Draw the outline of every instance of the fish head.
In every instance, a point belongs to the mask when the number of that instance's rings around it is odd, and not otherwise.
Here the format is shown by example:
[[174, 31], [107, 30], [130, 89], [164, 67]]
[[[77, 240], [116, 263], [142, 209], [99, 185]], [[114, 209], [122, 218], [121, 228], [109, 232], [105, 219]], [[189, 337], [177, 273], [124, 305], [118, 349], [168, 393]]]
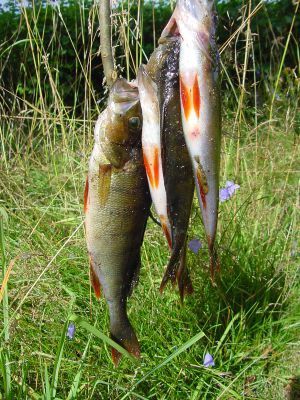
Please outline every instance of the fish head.
[[108, 119], [106, 127], [106, 138], [112, 143], [126, 146], [134, 144], [137, 140], [141, 138], [142, 124], [142, 116], [139, 98], [138, 87], [133, 83], [129, 83], [126, 79], [120, 78], [112, 86], [108, 102]]
[[215, 32], [216, 19], [215, 12], [214, 0], [178, 0], [176, 8], [174, 13], [180, 34], [184, 40], [191, 41], [197, 40], [202, 42], [202, 46], [205, 45], [205, 38], [209, 39], [210, 34]]

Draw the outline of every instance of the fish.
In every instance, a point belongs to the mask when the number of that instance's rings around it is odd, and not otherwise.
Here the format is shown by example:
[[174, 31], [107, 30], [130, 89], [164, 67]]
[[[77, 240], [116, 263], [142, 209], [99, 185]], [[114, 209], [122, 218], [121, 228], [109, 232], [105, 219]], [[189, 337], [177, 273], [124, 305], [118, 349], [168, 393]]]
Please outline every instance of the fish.
[[167, 207], [167, 197], [162, 164], [162, 152], [160, 132], [161, 128], [159, 102], [159, 90], [155, 81], [151, 78], [143, 64], [139, 68], [137, 80], [143, 117], [142, 138], [142, 147], [144, 163], [150, 190], [152, 200], [170, 249], [172, 248], [172, 243], [171, 224], [168, 216]]
[[146, 67], [149, 75], [157, 84], [160, 115], [160, 134], [162, 153], [162, 167], [165, 185], [167, 201], [167, 212], [171, 227], [171, 241], [172, 245], [170, 258], [160, 286], [161, 293], [169, 280], [174, 284], [177, 279], [181, 301], [183, 301], [184, 295], [193, 293], [193, 288], [186, 265], [186, 239], [194, 193], [194, 183], [192, 167], [184, 137], [180, 113], [179, 73], [178, 74], [179, 62], [180, 40], [175, 35], [160, 43], [151, 56]]
[[180, 47], [179, 73], [180, 87], [180, 100], [183, 129], [186, 143], [192, 163], [197, 195], [207, 239], [210, 258], [210, 271], [212, 280], [220, 267], [215, 244], [218, 218], [219, 190], [220, 153], [221, 133], [221, 105], [219, 81], [219, 56], [215, 38], [216, 24], [216, 17], [213, 0], [178, 0], [171, 18], [161, 35], [162, 39], [175, 35], [179, 36], [181, 42]]
[[[118, 78], [111, 89], [106, 109], [101, 113], [96, 123], [94, 133], [95, 141], [89, 163], [89, 167], [84, 196], [85, 224], [87, 246], [90, 263], [90, 273], [91, 281], [96, 297], [99, 298], [102, 290], [108, 306], [110, 319], [110, 334], [112, 339], [138, 359], [140, 355], [140, 346], [136, 335], [127, 315], [127, 300], [137, 282], [141, 263], [141, 248], [151, 203], [151, 199], [144, 166], [141, 145], [142, 119], [138, 90], [135, 85], [122, 78]], [[121, 357], [120, 353], [112, 347], [112, 361], [117, 366]]]

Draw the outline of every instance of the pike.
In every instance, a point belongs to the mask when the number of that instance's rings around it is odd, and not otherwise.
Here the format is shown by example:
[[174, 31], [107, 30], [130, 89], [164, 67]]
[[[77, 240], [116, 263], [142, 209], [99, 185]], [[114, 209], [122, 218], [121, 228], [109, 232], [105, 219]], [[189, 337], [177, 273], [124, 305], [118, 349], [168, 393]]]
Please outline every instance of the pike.
[[153, 53], [150, 58], [146, 67], [149, 75], [157, 84], [160, 116], [160, 133], [162, 161], [162, 167], [166, 192], [167, 204], [167, 212], [171, 227], [171, 241], [172, 243], [171, 254], [160, 288], [161, 293], [169, 279], [174, 284], [176, 279], [178, 284], [181, 301], [183, 301], [184, 295], [192, 293], [193, 289], [186, 265], [186, 243], [187, 233], [194, 190], [194, 182], [191, 164], [185, 142], [180, 115], [179, 75], [178, 75], [180, 43], [177, 36], [163, 40]]
[[220, 90], [218, 81], [219, 57], [215, 39], [215, 16], [213, 0], [178, 0], [175, 10], [169, 22], [163, 32], [162, 37], [180, 35], [181, 43], [179, 69], [182, 124], [186, 142], [192, 163], [197, 193], [207, 238], [210, 255], [210, 271], [213, 280], [215, 270], [219, 268], [219, 263], [215, 248], [215, 241], [218, 217], [219, 187], [220, 146], [221, 134], [221, 117]]
[[[137, 281], [141, 262], [140, 257], [141, 247], [151, 202], [142, 156], [141, 141], [142, 118], [137, 88], [123, 79], [118, 79], [112, 86], [107, 108], [100, 114], [95, 127], [95, 144], [90, 158], [88, 176], [86, 183], [84, 198], [86, 237], [90, 263], [90, 271], [91, 281], [96, 297], [100, 297], [101, 286], [109, 308], [110, 322], [110, 332], [112, 339], [122, 346], [135, 357], [140, 357], [140, 347], [135, 333], [128, 318], [126, 309], [127, 299]], [[114, 364], [118, 365], [121, 354], [112, 348], [112, 357]]]

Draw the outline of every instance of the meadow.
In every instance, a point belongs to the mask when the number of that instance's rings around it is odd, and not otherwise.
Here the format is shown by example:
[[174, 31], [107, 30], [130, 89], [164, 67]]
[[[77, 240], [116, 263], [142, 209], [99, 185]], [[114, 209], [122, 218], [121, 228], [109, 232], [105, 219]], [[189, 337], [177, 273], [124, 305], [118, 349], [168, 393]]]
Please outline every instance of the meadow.
[[[1, 274], [0, 399], [253, 399], [300, 399], [299, 179], [299, 109], [300, 69], [299, 36], [299, 2], [289, 4], [289, 13], [282, 20], [282, 32], [276, 31], [267, 2], [237, 1], [221, 2], [219, 7], [232, 30], [226, 31], [220, 44], [222, 65], [223, 128], [221, 170], [221, 188], [229, 179], [240, 186], [232, 198], [220, 204], [218, 238], [221, 271], [214, 288], [209, 277], [209, 259], [199, 210], [195, 197], [188, 237], [199, 239], [203, 245], [197, 254], [188, 250], [188, 264], [195, 291], [181, 306], [176, 287], [167, 286], [163, 294], [159, 294], [160, 283], [169, 255], [161, 229], [149, 218], [142, 251], [142, 266], [139, 283], [128, 302], [129, 317], [140, 341], [142, 352], [140, 361], [135, 361], [124, 355], [118, 369], [113, 366], [110, 353], [107, 309], [104, 297], [97, 301], [90, 286], [84, 228], [83, 193], [88, 161], [93, 144], [93, 127], [98, 114], [105, 106], [106, 94], [103, 90], [99, 51], [98, 4], [72, 2], [68, 5], [38, 3], [0, 12], [1, 30], [8, 20], [18, 28], [14, 35], [0, 41], [0, 224]], [[140, 62], [145, 62], [159, 36], [159, 28], [170, 14], [174, 2], [124, 2], [114, 10], [114, 40], [117, 64], [124, 76], [133, 77]], [[264, 19], [268, 36], [259, 35], [256, 23], [259, 18]], [[206, 353], [213, 355], [215, 366], [208, 368], [202, 364]], [[69, 324], [74, 322], [76, 330], [73, 339], [67, 338]], [[150, 42], [143, 34], [148, 28], [152, 32]], [[149, 14], [152, 19], [146, 24], [144, 16]], [[278, 1], [279, 12], [286, 3]]]

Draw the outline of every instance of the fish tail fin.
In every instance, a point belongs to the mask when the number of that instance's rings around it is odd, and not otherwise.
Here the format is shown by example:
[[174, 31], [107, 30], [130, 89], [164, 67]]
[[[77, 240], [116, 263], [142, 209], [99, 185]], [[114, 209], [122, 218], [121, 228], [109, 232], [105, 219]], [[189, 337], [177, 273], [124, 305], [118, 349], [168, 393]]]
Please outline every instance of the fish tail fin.
[[186, 264], [186, 243], [184, 240], [184, 245], [179, 246], [178, 243], [182, 243], [182, 240], [178, 240], [173, 250], [166, 270], [161, 283], [160, 288], [160, 292], [162, 293], [168, 281], [171, 280], [171, 283], [174, 285], [177, 280], [181, 301], [183, 301], [185, 295], [193, 293], [193, 288], [192, 284]]
[[181, 301], [183, 304], [184, 297], [185, 295], [189, 295], [193, 293], [193, 287], [191, 279], [189, 273], [189, 271], [186, 265], [186, 242], [181, 252], [180, 258], [180, 262], [179, 267], [177, 271], [176, 276], [178, 287]]
[[[126, 317], [126, 326], [122, 326], [121, 331], [120, 328], [114, 332], [113, 328], [111, 328], [111, 338], [136, 358], [140, 358], [140, 346], [138, 340], [134, 331], [128, 319]], [[122, 355], [119, 351], [114, 348], [111, 349], [112, 360], [116, 368], [120, 361]]]
[[172, 285], [174, 285], [176, 281], [176, 273], [178, 268], [180, 255], [178, 252], [173, 250], [165, 272], [161, 282], [160, 289], [159, 289], [161, 294], [169, 280], [171, 281]]

